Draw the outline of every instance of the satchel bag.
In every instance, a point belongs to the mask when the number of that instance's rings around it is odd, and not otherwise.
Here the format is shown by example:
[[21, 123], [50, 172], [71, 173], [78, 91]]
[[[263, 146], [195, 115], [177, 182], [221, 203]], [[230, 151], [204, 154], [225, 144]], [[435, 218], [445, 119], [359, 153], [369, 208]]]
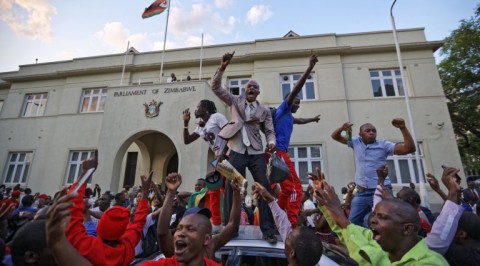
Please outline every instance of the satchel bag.
[[291, 175], [290, 171], [283, 158], [279, 156], [275, 151], [270, 158], [267, 167], [267, 177], [270, 183], [270, 184], [279, 183], [283, 182], [286, 179]]

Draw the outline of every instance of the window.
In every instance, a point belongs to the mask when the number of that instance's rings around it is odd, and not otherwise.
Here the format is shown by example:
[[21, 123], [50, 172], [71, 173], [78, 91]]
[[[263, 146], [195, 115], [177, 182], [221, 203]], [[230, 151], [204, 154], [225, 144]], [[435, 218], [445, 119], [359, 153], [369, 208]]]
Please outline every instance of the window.
[[81, 174], [81, 165], [83, 161], [94, 157], [94, 152], [93, 150], [91, 151], [70, 151], [68, 166], [66, 180], [66, 184], [71, 184], [77, 180], [77, 178], [79, 178]]
[[370, 75], [373, 92], [374, 97], [389, 97], [404, 96], [404, 90], [401, 77], [401, 73], [399, 69], [393, 69], [391, 70], [370, 70]]
[[38, 94], [27, 94], [25, 100], [24, 106], [22, 112], [22, 117], [30, 117], [43, 116], [44, 114], [45, 108], [47, 101], [47, 93], [42, 93]]
[[87, 89], [83, 90], [81, 111], [82, 113], [91, 112], [103, 112], [104, 110], [107, 94], [107, 89], [103, 88], [99, 88], [97, 89]]
[[322, 148], [320, 144], [316, 146], [290, 146], [288, 150], [289, 157], [290, 157], [302, 184], [308, 184], [307, 173], [311, 172], [315, 172], [316, 167], [322, 168]]
[[244, 95], [245, 93], [245, 84], [247, 84], [250, 79], [248, 78], [239, 78], [235, 79], [229, 79], [228, 82], [228, 87], [231, 93], [235, 95]]
[[27, 179], [28, 173], [33, 156], [33, 152], [10, 152], [8, 158], [8, 162], [5, 173], [5, 184], [25, 184]]
[[[387, 163], [389, 171], [389, 176], [393, 184], [409, 184], [410, 182], [414, 183], [418, 183], [417, 170], [417, 166], [415, 153], [405, 155], [395, 155], [387, 157]], [[419, 152], [422, 170], [423, 174], [425, 172], [423, 151], [419, 142], [417, 150]], [[422, 177], [424, 181], [426, 180]]]
[[[281, 96], [282, 101], [286, 95], [291, 92], [297, 82], [303, 74], [285, 74], [280, 76]], [[301, 91], [299, 92], [298, 97], [302, 100], [314, 100], [315, 98], [315, 89], [313, 76], [310, 74], [305, 82], [305, 83]]]

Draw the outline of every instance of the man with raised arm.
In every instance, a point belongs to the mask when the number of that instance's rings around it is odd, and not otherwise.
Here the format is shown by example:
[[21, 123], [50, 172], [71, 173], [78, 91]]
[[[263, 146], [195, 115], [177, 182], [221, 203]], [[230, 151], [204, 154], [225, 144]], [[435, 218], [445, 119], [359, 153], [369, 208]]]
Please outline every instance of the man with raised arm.
[[[281, 104], [277, 109], [273, 118], [275, 133], [277, 144], [276, 149], [276, 153], [283, 158], [290, 171], [290, 175], [287, 179], [280, 183], [281, 191], [277, 201], [281, 209], [286, 210], [288, 218], [291, 224], [292, 228], [296, 227], [298, 214], [300, 210], [303, 194], [303, 190], [301, 182], [297, 174], [294, 166], [288, 154], [288, 149], [293, 129], [293, 124], [304, 124], [312, 122], [317, 122], [320, 120], [319, 115], [312, 118], [295, 118], [292, 114], [297, 112], [300, 107], [300, 99], [298, 96], [316, 63], [318, 62], [317, 55], [312, 52], [309, 58], [309, 65], [292, 90], [285, 98]], [[271, 155], [266, 152], [267, 161]]]
[[370, 229], [355, 225], [348, 220], [343, 211], [340, 201], [333, 188], [324, 181], [324, 190], [317, 187], [315, 193], [315, 197], [320, 206], [319, 208], [322, 212], [333, 231], [338, 235], [341, 242], [347, 247], [350, 257], [360, 265], [448, 265], [445, 259], [439, 254], [429, 249], [424, 240], [417, 235], [420, 225], [420, 219], [416, 210], [410, 204], [398, 199], [390, 199], [384, 200], [377, 204], [370, 218]]
[[[231, 120], [220, 132], [218, 136], [228, 140], [227, 144], [229, 148], [229, 161], [242, 176], [245, 176], [246, 167], [248, 168], [255, 181], [270, 189], [268, 181], [266, 177], [266, 159], [264, 153], [264, 148], [260, 134], [260, 130], [264, 131], [270, 152], [276, 150], [276, 139], [270, 110], [266, 106], [262, 105], [257, 101], [257, 97], [260, 93], [260, 86], [255, 80], [251, 80], [245, 84], [245, 95], [237, 96], [232, 94], [223, 88], [221, 83], [224, 72], [231, 61], [234, 53], [227, 53], [222, 57], [220, 66], [213, 78], [212, 83], [212, 91], [217, 96], [229, 107], [231, 114]], [[260, 214], [260, 227], [266, 241], [272, 243], [276, 243], [275, 228], [271, 212], [266, 202], [262, 198], [258, 202], [258, 206]], [[232, 192], [228, 179], [225, 186], [224, 217], [229, 217], [232, 203]]]
[[[177, 250], [185, 248], [180, 246], [171, 238], [173, 237], [168, 228], [171, 215], [173, 200], [175, 194], [182, 181], [181, 175], [176, 173], [170, 173], [166, 178], [166, 183], [167, 193], [166, 193], [164, 205], [160, 214], [157, 226], [157, 232], [161, 250], [166, 257], [177, 256]], [[240, 219], [240, 189], [237, 183], [231, 182], [231, 186], [233, 191], [233, 195], [234, 199], [232, 207], [231, 215], [227, 224], [219, 234], [213, 235], [203, 247], [202, 257], [203, 256], [208, 259], [214, 259], [214, 253], [228, 242], [238, 230]], [[190, 209], [198, 210], [197, 206], [186, 210], [184, 217], [187, 215]], [[183, 217], [180, 223], [181, 225], [184, 218]], [[210, 227], [210, 235], [211, 233], [211, 225]], [[188, 248], [188, 243], [186, 244]]]
[[[206, 99], [199, 102], [194, 113], [195, 117], [201, 119], [198, 125], [193, 133], [189, 133], [188, 125], [190, 120], [190, 112], [188, 108], [183, 111], [183, 118], [184, 124], [183, 135], [184, 143], [187, 145], [202, 137], [208, 144], [210, 148], [214, 153], [218, 162], [224, 159], [226, 151], [226, 141], [218, 136], [218, 134], [221, 130], [228, 122], [228, 121], [224, 115], [218, 112], [214, 102]], [[220, 202], [220, 188], [215, 189], [209, 189], [205, 198], [205, 207], [208, 207], [212, 213], [212, 222], [215, 227], [218, 230], [222, 222]], [[216, 182], [222, 182], [220, 179]]]
[[322, 255], [323, 249], [322, 241], [315, 234], [313, 230], [305, 226], [294, 227], [293, 231], [286, 213], [280, 207], [275, 199], [262, 185], [257, 182], [255, 185], [255, 189], [254, 193], [256, 197], [260, 197], [268, 203], [274, 217], [275, 223], [285, 246], [284, 252], [290, 266], [310, 266], [317, 265]]
[[[153, 172], [148, 177], [141, 175], [143, 198], [138, 205], [134, 220], [129, 223], [130, 213], [127, 208], [120, 206], [115, 206], [110, 208], [102, 214], [97, 226], [97, 233], [98, 237], [88, 236], [83, 221], [83, 212], [84, 208], [83, 197], [87, 182], [80, 186], [77, 197], [72, 200], [74, 206], [71, 210], [71, 219], [66, 231], [67, 238], [78, 251], [83, 256], [93, 264], [97, 266], [104, 265], [123, 265], [128, 266], [133, 261], [135, 256], [134, 249], [142, 236], [142, 230], [145, 223], [148, 212], [148, 194]], [[86, 174], [88, 170], [97, 166], [97, 155], [96, 158], [82, 162], [82, 177]], [[74, 189], [77, 185], [76, 181], [72, 186]]]
[[[403, 155], [415, 152], [416, 150], [413, 139], [408, 130], [402, 118], [396, 118], [391, 121], [393, 126], [399, 129], [403, 137], [403, 143], [396, 143], [385, 140], [378, 140], [376, 127], [369, 123], [364, 124], [360, 127], [359, 136], [350, 140], [342, 135], [342, 131], [352, 132], [352, 124], [345, 123], [334, 131], [331, 136], [334, 140], [347, 145], [354, 150], [355, 158], [355, 168], [356, 166], [355, 179], [357, 191], [351, 203], [349, 219], [353, 224], [366, 226], [365, 219], [372, 209], [373, 205], [373, 197], [377, 183], [377, 179], [376, 169], [385, 164], [388, 156], [394, 155]], [[391, 180], [387, 178], [384, 185], [391, 187]]]

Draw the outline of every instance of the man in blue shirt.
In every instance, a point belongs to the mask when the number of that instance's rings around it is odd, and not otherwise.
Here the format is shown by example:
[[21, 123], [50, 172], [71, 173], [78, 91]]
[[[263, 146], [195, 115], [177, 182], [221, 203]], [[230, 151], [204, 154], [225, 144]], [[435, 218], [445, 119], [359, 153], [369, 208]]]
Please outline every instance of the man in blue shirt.
[[[345, 123], [334, 131], [331, 136], [334, 140], [347, 145], [354, 150], [356, 171], [355, 174], [355, 181], [357, 185], [357, 192], [351, 203], [351, 209], [349, 219], [353, 224], [364, 226], [365, 217], [371, 212], [373, 205], [373, 198], [378, 178], [376, 171], [379, 167], [386, 164], [387, 157], [393, 155], [405, 155], [416, 151], [413, 139], [405, 125], [405, 121], [401, 118], [394, 118], [391, 123], [395, 127], [400, 129], [404, 139], [403, 143], [396, 143], [385, 140], [376, 140], [377, 133], [376, 128], [368, 122], [360, 127], [359, 136], [350, 140], [340, 134], [344, 131], [351, 132], [353, 123]], [[384, 185], [391, 188], [391, 182], [388, 176], [386, 177]]]
[[[285, 98], [282, 103], [278, 108], [273, 118], [274, 124], [275, 134], [277, 142], [277, 155], [281, 156], [285, 161], [290, 171], [290, 176], [280, 184], [281, 188], [281, 192], [278, 199], [278, 204], [282, 210], [286, 210], [288, 218], [293, 228], [295, 228], [297, 219], [301, 204], [302, 196], [302, 186], [293, 164], [288, 155], [288, 149], [294, 124], [303, 124], [320, 121], [319, 115], [312, 118], [294, 118], [292, 113], [296, 113], [300, 106], [300, 98], [297, 96], [303, 87], [313, 68], [318, 61], [316, 54], [312, 53], [309, 59], [309, 65], [307, 69], [298, 81], [293, 89]], [[270, 157], [270, 153], [266, 153], [267, 159]]]

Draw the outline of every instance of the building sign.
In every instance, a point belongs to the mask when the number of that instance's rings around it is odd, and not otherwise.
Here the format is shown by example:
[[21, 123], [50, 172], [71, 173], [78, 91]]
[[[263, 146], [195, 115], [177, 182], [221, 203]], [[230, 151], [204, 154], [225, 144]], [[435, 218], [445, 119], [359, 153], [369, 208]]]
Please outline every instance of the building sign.
[[196, 91], [195, 86], [185, 86], [183, 87], [170, 87], [164, 88], [164, 93], [171, 93], [188, 92], [194, 92]]
[[163, 102], [159, 102], [157, 103], [153, 98], [148, 104], [146, 103], [143, 104], [145, 109], [145, 116], [151, 118], [158, 116], [160, 109], [160, 105], [164, 103]]
[[114, 97], [121, 96], [125, 96], [142, 95], [146, 95], [147, 90], [130, 90], [128, 91], [124, 91], [114, 92]]
[[[181, 87], [168, 87], [164, 88], [164, 94], [171, 93], [179, 93], [192, 92], [196, 92], [196, 90], [195, 86], [185, 86]], [[146, 95], [149, 90], [143, 89], [145, 90], [130, 90], [118, 91], [114, 92], [114, 97], [127, 96], [135, 96]], [[152, 89], [149, 91], [153, 94], [157, 94], [159, 93], [159, 89]]]

